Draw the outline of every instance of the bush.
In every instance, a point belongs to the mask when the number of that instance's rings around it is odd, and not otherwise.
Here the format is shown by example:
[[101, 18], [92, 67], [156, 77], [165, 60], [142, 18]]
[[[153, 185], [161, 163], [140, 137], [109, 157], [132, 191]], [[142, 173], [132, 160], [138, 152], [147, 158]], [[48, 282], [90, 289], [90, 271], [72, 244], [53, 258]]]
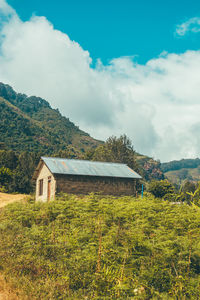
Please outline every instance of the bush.
[[154, 196], [158, 198], [162, 198], [166, 196], [167, 195], [168, 199], [171, 195], [172, 199], [175, 192], [174, 186], [167, 180], [155, 181], [155, 180], [151, 182], [150, 182], [148, 186], [148, 192], [149, 192], [154, 195]]

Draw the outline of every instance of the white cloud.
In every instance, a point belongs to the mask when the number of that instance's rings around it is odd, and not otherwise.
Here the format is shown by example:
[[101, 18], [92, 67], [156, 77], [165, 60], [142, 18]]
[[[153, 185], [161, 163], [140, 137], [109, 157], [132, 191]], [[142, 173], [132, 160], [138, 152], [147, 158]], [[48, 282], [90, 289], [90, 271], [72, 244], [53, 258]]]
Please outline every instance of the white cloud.
[[191, 32], [196, 33], [200, 32], [200, 17], [195, 17], [191, 18], [185, 22], [181, 24], [177, 25], [176, 30], [176, 34], [179, 36], [184, 36], [186, 33]]
[[186, 157], [193, 157], [200, 156], [199, 122], [200, 102], [200, 51], [188, 51], [183, 54], [168, 54], [163, 52], [160, 57], [149, 61], [144, 65], [137, 64], [131, 57], [125, 57], [114, 59], [106, 67], [99, 60], [95, 68], [90, 67], [92, 60], [88, 51], [83, 50], [79, 44], [69, 39], [66, 34], [54, 29], [45, 17], [34, 17], [26, 22], [22, 22], [13, 11], [13, 17], [6, 21], [1, 31], [0, 60], [0, 81], [10, 84], [19, 92], [40, 96], [48, 100], [54, 108], [59, 108], [61, 112], [94, 137], [104, 139], [111, 135], [119, 135], [125, 133], [131, 138], [137, 151], [146, 154], [151, 155], [164, 161]]
[[13, 17], [17, 17], [16, 11], [4, 0], [0, 0], [0, 18], [1, 22], [6, 20], [7, 19], [8, 21], [8, 18]]

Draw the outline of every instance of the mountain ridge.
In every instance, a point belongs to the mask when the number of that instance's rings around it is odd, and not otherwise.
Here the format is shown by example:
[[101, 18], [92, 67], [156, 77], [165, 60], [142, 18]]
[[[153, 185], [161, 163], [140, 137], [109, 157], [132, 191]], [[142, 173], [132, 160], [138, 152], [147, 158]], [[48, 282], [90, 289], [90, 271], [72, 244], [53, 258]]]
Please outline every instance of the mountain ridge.
[[194, 159], [186, 159], [176, 160], [161, 164], [161, 169], [164, 173], [165, 177], [172, 182], [176, 184], [180, 184], [182, 181], [186, 180], [193, 181], [195, 182], [200, 181], [200, 161], [199, 157]]
[[6, 84], [0, 83], [0, 110], [1, 114], [0, 127], [0, 142], [10, 149], [19, 152], [23, 150], [41, 152], [49, 155], [57, 151], [66, 149], [69, 145], [80, 149], [80, 152], [84, 152], [89, 148], [94, 148], [103, 142], [92, 138], [89, 134], [83, 131], [66, 117], [62, 116], [58, 109], [53, 109], [47, 101], [39, 97], [33, 96], [28, 97], [24, 94], [16, 93], [13, 88]]

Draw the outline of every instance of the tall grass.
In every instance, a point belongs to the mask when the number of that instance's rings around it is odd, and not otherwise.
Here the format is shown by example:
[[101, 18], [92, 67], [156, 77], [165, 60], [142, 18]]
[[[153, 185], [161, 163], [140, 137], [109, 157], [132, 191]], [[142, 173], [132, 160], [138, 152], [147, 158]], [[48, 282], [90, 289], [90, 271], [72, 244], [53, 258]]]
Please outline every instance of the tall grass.
[[0, 271], [6, 276], [31, 299], [171, 299], [198, 299], [200, 295], [200, 228], [199, 224], [200, 216], [200, 211], [187, 205], [174, 205], [165, 201], [155, 199], [151, 196], [147, 196], [142, 199], [129, 197], [116, 198], [112, 197], [100, 197], [92, 194], [83, 198], [66, 195], [61, 195], [56, 201], [48, 203], [16, 203], [8, 206], [0, 212]]

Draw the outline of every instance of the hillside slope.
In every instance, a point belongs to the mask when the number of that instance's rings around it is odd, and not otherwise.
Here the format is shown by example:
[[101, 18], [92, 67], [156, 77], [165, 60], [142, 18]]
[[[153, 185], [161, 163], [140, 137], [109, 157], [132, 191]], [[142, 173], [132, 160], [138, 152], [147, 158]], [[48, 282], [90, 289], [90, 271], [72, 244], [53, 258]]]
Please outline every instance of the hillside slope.
[[173, 161], [166, 163], [161, 164], [161, 168], [164, 173], [165, 177], [175, 184], [179, 184], [183, 181], [185, 180], [196, 181], [200, 181], [200, 158], [195, 158], [197, 159], [183, 159], [179, 161]]
[[50, 154], [57, 151], [66, 149], [70, 145], [76, 147], [83, 152], [89, 148], [96, 147], [100, 142], [92, 138], [88, 134], [81, 130], [67, 118], [61, 115], [57, 109], [52, 109], [48, 102], [42, 98], [33, 96], [29, 97], [23, 94], [17, 93], [8, 85], [0, 83], [0, 112], [1, 116], [0, 123], [0, 143], [4, 143], [7, 148], [20, 152], [25, 150], [30, 151], [40, 151], [45, 154]]

